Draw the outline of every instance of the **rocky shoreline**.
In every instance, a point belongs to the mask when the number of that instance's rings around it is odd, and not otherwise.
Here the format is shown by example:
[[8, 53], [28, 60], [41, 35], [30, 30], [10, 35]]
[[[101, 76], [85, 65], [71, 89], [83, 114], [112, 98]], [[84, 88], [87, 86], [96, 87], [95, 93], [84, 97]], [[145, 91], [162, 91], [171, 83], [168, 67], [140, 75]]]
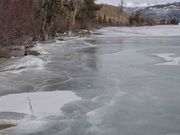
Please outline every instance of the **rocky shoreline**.
[[7, 46], [1, 48], [0, 51], [0, 58], [8, 58], [17, 57], [21, 57], [29, 55], [32, 55], [37, 56], [41, 54], [37, 51], [32, 48], [38, 43], [51, 43], [56, 41], [54, 40], [63, 41], [64, 41], [64, 38], [67, 37], [76, 36], [80, 38], [82, 38], [90, 35], [92, 33], [88, 30], [81, 30], [79, 31], [74, 33], [70, 33], [66, 32], [61, 34], [58, 34], [54, 39], [50, 39], [47, 41], [38, 41], [30, 43], [25, 45], [21, 45]]

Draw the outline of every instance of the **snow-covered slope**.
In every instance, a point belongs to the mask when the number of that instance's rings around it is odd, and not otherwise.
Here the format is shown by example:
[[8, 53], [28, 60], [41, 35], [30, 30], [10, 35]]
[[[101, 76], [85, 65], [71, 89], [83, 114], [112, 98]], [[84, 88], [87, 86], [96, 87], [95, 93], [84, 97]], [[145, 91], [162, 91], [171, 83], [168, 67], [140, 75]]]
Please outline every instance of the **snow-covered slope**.
[[126, 12], [131, 14], [132, 13], [138, 12], [137, 11], [145, 8], [151, 6], [156, 5], [152, 3], [143, 3], [130, 1], [126, 1], [124, 4], [124, 9]]
[[129, 3], [128, 1], [124, 3], [124, 7], [125, 7], [129, 8], [127, 7], [131, 8], [129, 7], [134, 8], [136, 7], [137, 8], [141, 8], [148, 7], [154, 5], [153, 3], [146, 3], [134, 2], [130, 1]]
[[169, 4], [159, 5], [147, 7], [138, 11], [139, 14], [144, 17], [148, 17], [152, 18], [156, 20], [166, 19], [167, 20], [174, 18], [176, 18], [179, 22], [180, 20], [180, 2], [176, 3], [173, 3]]

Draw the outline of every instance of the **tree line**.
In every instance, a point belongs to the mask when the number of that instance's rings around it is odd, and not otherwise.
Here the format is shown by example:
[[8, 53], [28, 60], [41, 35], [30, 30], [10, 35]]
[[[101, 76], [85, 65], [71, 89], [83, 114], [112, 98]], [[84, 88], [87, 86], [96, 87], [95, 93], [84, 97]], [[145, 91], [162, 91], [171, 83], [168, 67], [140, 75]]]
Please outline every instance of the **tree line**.
[[164, 25], [168, 24], [177, 25], [179, 24], [178, 20], [176, 18], [173, 18], [169, 19], [161, 19], [159, 22], [159, 24]]
[[133, 14], [129, 17], [129, 21], [130, 25], [140, 26], [149, 25], [155, 25], [156, 23], [156, 21], [151, 18], [147, 18], [141, 17], [139, 13], [134, 13], [136, 14]]
[[0, 20], [0, 46], [15, 45], [23, 45], [33, 41], [40, 40], [46, 40], [53, 37], [58, 33], [62, 33], [68, 31], [75, 31], [81, 29], [87, 29], [95, 25], [96, 15], [96, 11], [100, 10], [101, 7], [95, 3], [95, 0], [0, 0], [0, 15], [1, 13]]

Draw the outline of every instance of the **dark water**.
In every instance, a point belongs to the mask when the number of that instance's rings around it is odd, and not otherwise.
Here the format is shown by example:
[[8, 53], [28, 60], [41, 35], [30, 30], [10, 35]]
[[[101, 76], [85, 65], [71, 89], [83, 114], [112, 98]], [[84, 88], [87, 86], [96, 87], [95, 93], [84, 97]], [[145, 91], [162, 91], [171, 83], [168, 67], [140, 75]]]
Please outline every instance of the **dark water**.
[[[37, 57], [31, 57], [19, 62], [35, 61], [29, 64], [19, 72], [11, 66], [8, 71], [0, 72], [0, 96], [13, 93], [45, 91], [73, 91], [78, 96], [82, 98], [82, 100], [70, 103], [62, 107], [63, 115], [55, 116], [50, 116], [41, 120], [34, 119], [28, 124], [23, 123], [18, 127], [6, 130], [0, 132], [3, 135], [180, 135], [180, 67], [178, 64], [174, 65], [156, 65], [159, 63], [164, 63], [167, 61], [154, 54], [174, 53], [174, 58], [180, 56], [180, 26], [155, 26], [157, 27], [121, 28], [105, 28], [97, 31], [89, 37], [80, 39], [76, 38], [67, 38], [66, 41], [61, 41], [51, 44], [44, 45], [41, 47], [49, 53]], [[1, 64], [3, 68], [16, 63], [20, 59], [18, 58], [12, 60], [6, 61]], [[16, 64], [15, 68], [19, 67]]]

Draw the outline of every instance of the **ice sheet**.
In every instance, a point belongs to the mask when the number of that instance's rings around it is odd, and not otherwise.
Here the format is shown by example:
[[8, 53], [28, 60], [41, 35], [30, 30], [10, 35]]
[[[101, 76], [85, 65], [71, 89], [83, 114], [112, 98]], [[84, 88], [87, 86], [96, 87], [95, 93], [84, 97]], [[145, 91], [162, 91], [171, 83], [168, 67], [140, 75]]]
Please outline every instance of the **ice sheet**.
[[[173, 26], [168, 25], [166, 26], [152, 26], [136, 27], [130, 27], [132, 28], [126, 27], [117, 27], [117, 28], [112, 27], [104, 28], [96, 31], [99, 33], [103, 34], [103, 36], [103, 38], [105, 34], [108, 37], [112, 37], [110, 36], [114, 37], [118, 36], [119, 37], [145, 37], [152, 36], [150, 37], [163, 36], [180, 36], [180, 25], [171, 25]], [[102, 35], [97, 35], [101, 37]]]
[[81, 99], [72, 92], [70, 91], [55, 91], [53, 92], [41, 92], [29, 93], [15, 94], [4, 96], [0, 98], [0, 112], [12, 112], [28, 114], [38, 116], [46, 115], [59, 114], [61, 113], [61, 107], [70, 102], [76, 101]]
[[159, 57], [164, 59], [164, 60], [168, 62], [160, 63], [158, 63], [154, 65], [171, 65], [178, 66], [180, 63], [180, 57], [177, 57], [176, 54], [170, 53], [164, 53], [160, 54], [153, 54]]

